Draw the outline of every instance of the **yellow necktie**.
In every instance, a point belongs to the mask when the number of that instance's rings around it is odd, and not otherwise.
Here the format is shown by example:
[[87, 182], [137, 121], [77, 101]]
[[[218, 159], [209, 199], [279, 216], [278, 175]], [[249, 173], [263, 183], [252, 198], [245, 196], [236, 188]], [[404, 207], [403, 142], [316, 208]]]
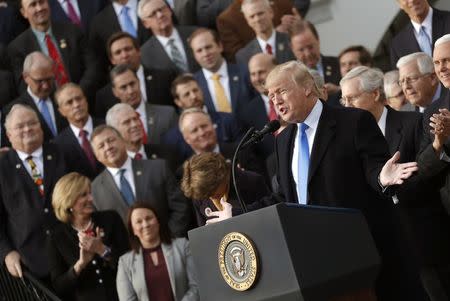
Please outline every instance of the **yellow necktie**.
[[229, 100], [227, 98], [223, 87], [219, 80], [221, 75], [217, 74], [213, 74], [212, 77], [213, 82], [214, 86], [214, 92], [216, 97], [217, 107], [217, 111], [222, 112], [231, 113], [232, 111]]

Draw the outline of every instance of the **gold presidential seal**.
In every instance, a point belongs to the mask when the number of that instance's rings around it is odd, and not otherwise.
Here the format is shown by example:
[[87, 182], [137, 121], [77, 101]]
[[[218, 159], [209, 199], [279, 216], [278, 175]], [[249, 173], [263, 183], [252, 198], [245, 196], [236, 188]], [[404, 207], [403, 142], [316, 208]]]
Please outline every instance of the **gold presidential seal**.
[[218, 255], [218, 259], [220, 271], [226, 283], [232, 288], [239, 291], [245, 291], [252, 287], [258, 275], [258, 257], [256, 249], [251, 241], [244, 234], [237, 232], [230, 232], [221, 241], [219, 245]]

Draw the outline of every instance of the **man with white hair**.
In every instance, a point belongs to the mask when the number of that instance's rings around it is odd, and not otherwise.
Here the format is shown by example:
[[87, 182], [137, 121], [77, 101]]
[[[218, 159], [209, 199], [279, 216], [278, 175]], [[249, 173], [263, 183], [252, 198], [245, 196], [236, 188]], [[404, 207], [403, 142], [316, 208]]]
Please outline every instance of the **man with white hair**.
[[[423, 182], [429, 184], [434, 191], [427, 197], [427, 202], [442, 206], [442, 211], [446, 211], [441, 218], [449, 224], [450, 200], [450, 154], [449, 150], [450, 144], [450, 113], [448, 110], [450, 107], [450, 97], [447, 93], [447, 96], [439, 99], [430, 106], [424, 113], [424, 134], [421, 149], [421, 153], [418, 158], [419, 170], [419, 175], [423, 177]], [[430, 271], [428, 276], [430, 280], [437, 284], [436, 288], [439, 289], [439, 300], [448, 300], [450, 297], [450, 258], [448, 248], [450, 243], [449, 236], [442, 236], [439, 246], [440, 250], [432, 263], [434, 264], [434, 269]], [[443, 36], [436, 41], [433, 55], [434, 67], [437, 76], [447, 92], [450, 87], [450, 33]], [[437, 230], [436, 235], [442, 233]]]
[[414, 111], [414, 107], [407, 101], [402, 89], [398, 82], [399, 80], [399, 74], [398, 70], [392, 70], [384, 74], [384, 91], [388, 105], [394, 109], [398, 111]]
[[397, 63], [397, 67], [399, 71], [399, 84], [402, 88], [406, 98], [412, 105], [416, 107], [416, 111], [423, 113], [428, 106], [434, 101], [441, 97], [441, 86], [434, 72], [433, 59], [427, 54], [423, 52], [416, 52], [407, 55], [399, 59]]

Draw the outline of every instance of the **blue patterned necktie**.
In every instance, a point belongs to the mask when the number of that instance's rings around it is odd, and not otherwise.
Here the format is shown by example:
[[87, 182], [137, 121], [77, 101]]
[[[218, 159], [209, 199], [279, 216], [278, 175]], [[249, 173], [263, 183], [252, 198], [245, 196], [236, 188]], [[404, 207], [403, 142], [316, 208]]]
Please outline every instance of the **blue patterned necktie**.
[[126, 201], [129, 206], [134, 202], [134, 195], [131, 187], [129, 182], [128, 181], [125, 177], [124, 174], [126, 171], [126, 169], [120, 169], [120, 190], [122, 195]]
[[423, 26], [421, 26], [419, 31], [418, 38], [418, 43], [422, 51], [426, 53], [431, 56], [432, 56], [432, 53], [431, 40], [427, 33], [426, 34], [425, 27]]
[[136, 29], [133, 23], [129, 14], [129, 9], [127, 6], [123, 6], [122, 10], [121, 10], [119, 18], [122, 29], [124, 31], [136, 38], [137, 36]]
[[169, 41], [169, 44], [171, 56], [172, 60], [177, 67], [181, 70], [184, 71], [188, 71], [188, 68], [186, 62], [185, 62], [181, 53], [178, 47], [176, 46], [175, 41], [172, 37]]
[[57, 134], [55, 126], [52, 119], [48, 108], [45, 100], [41, 99], [39, 101], [39, 110], [41, 113], [46, 123], [50, 129], [53, 135], [54, 136], [58, 135]]
[[298, 166], [298, 172], [297, 191], [300, 204], [307, 204], [307, 187], [308, 181], [309, 159], [309, 148], [308, 139], [306, 134], [306, 130], [310, 127], [304, 123], [300, 123], [299, 135], [298, 140], [299, 138], [299, 143]]

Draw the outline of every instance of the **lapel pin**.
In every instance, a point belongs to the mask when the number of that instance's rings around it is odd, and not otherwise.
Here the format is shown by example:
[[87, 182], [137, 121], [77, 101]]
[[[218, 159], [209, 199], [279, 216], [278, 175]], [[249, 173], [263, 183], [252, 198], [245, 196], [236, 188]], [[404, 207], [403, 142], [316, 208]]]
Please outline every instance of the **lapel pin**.
[[284, 51], [284, 44], [280, 43], [279, 45], [278, 43], [278, 50], [280, 51]]
[[327, 65], [326, 68], [327, 70], [331, 70], [333, 68], [329, 65]]
[[149, 75], [146, 77], [147, 81], [151, 81], [153, 79], [152, 75]]
[[60, 48], [62, 48], [63, 49], [67, 47], [67, 44], [65, 39], [61, 39], [60, 42]]
[[47, 160], [52, 160], [52, 156], [50, 155], [48, 155], [47, 158]]
[[19, 164], [17, 164], [16, 167], [16, 169], [20, 169], [21, 165]]
[[233, 79], [233, 81], [238, 81], [239, 79], [239, 77], [238, 76], [234, 76]]
[[157, 155], [156, 154], [152, 154], [151, 157], [153, 159], [157, 159]]
[[326, 73], [327, 76], [331, 76], [331, 74], [332, 74], [330, 70], [327, 70]]
[[142, 175], [142, 171], [138, 170], [136, 173], [137, 176], [141, 176]]
[[148, 125], [153, 125], [154, 123], [154, 118], [153, 117], [149, 117], [148, 120]]

